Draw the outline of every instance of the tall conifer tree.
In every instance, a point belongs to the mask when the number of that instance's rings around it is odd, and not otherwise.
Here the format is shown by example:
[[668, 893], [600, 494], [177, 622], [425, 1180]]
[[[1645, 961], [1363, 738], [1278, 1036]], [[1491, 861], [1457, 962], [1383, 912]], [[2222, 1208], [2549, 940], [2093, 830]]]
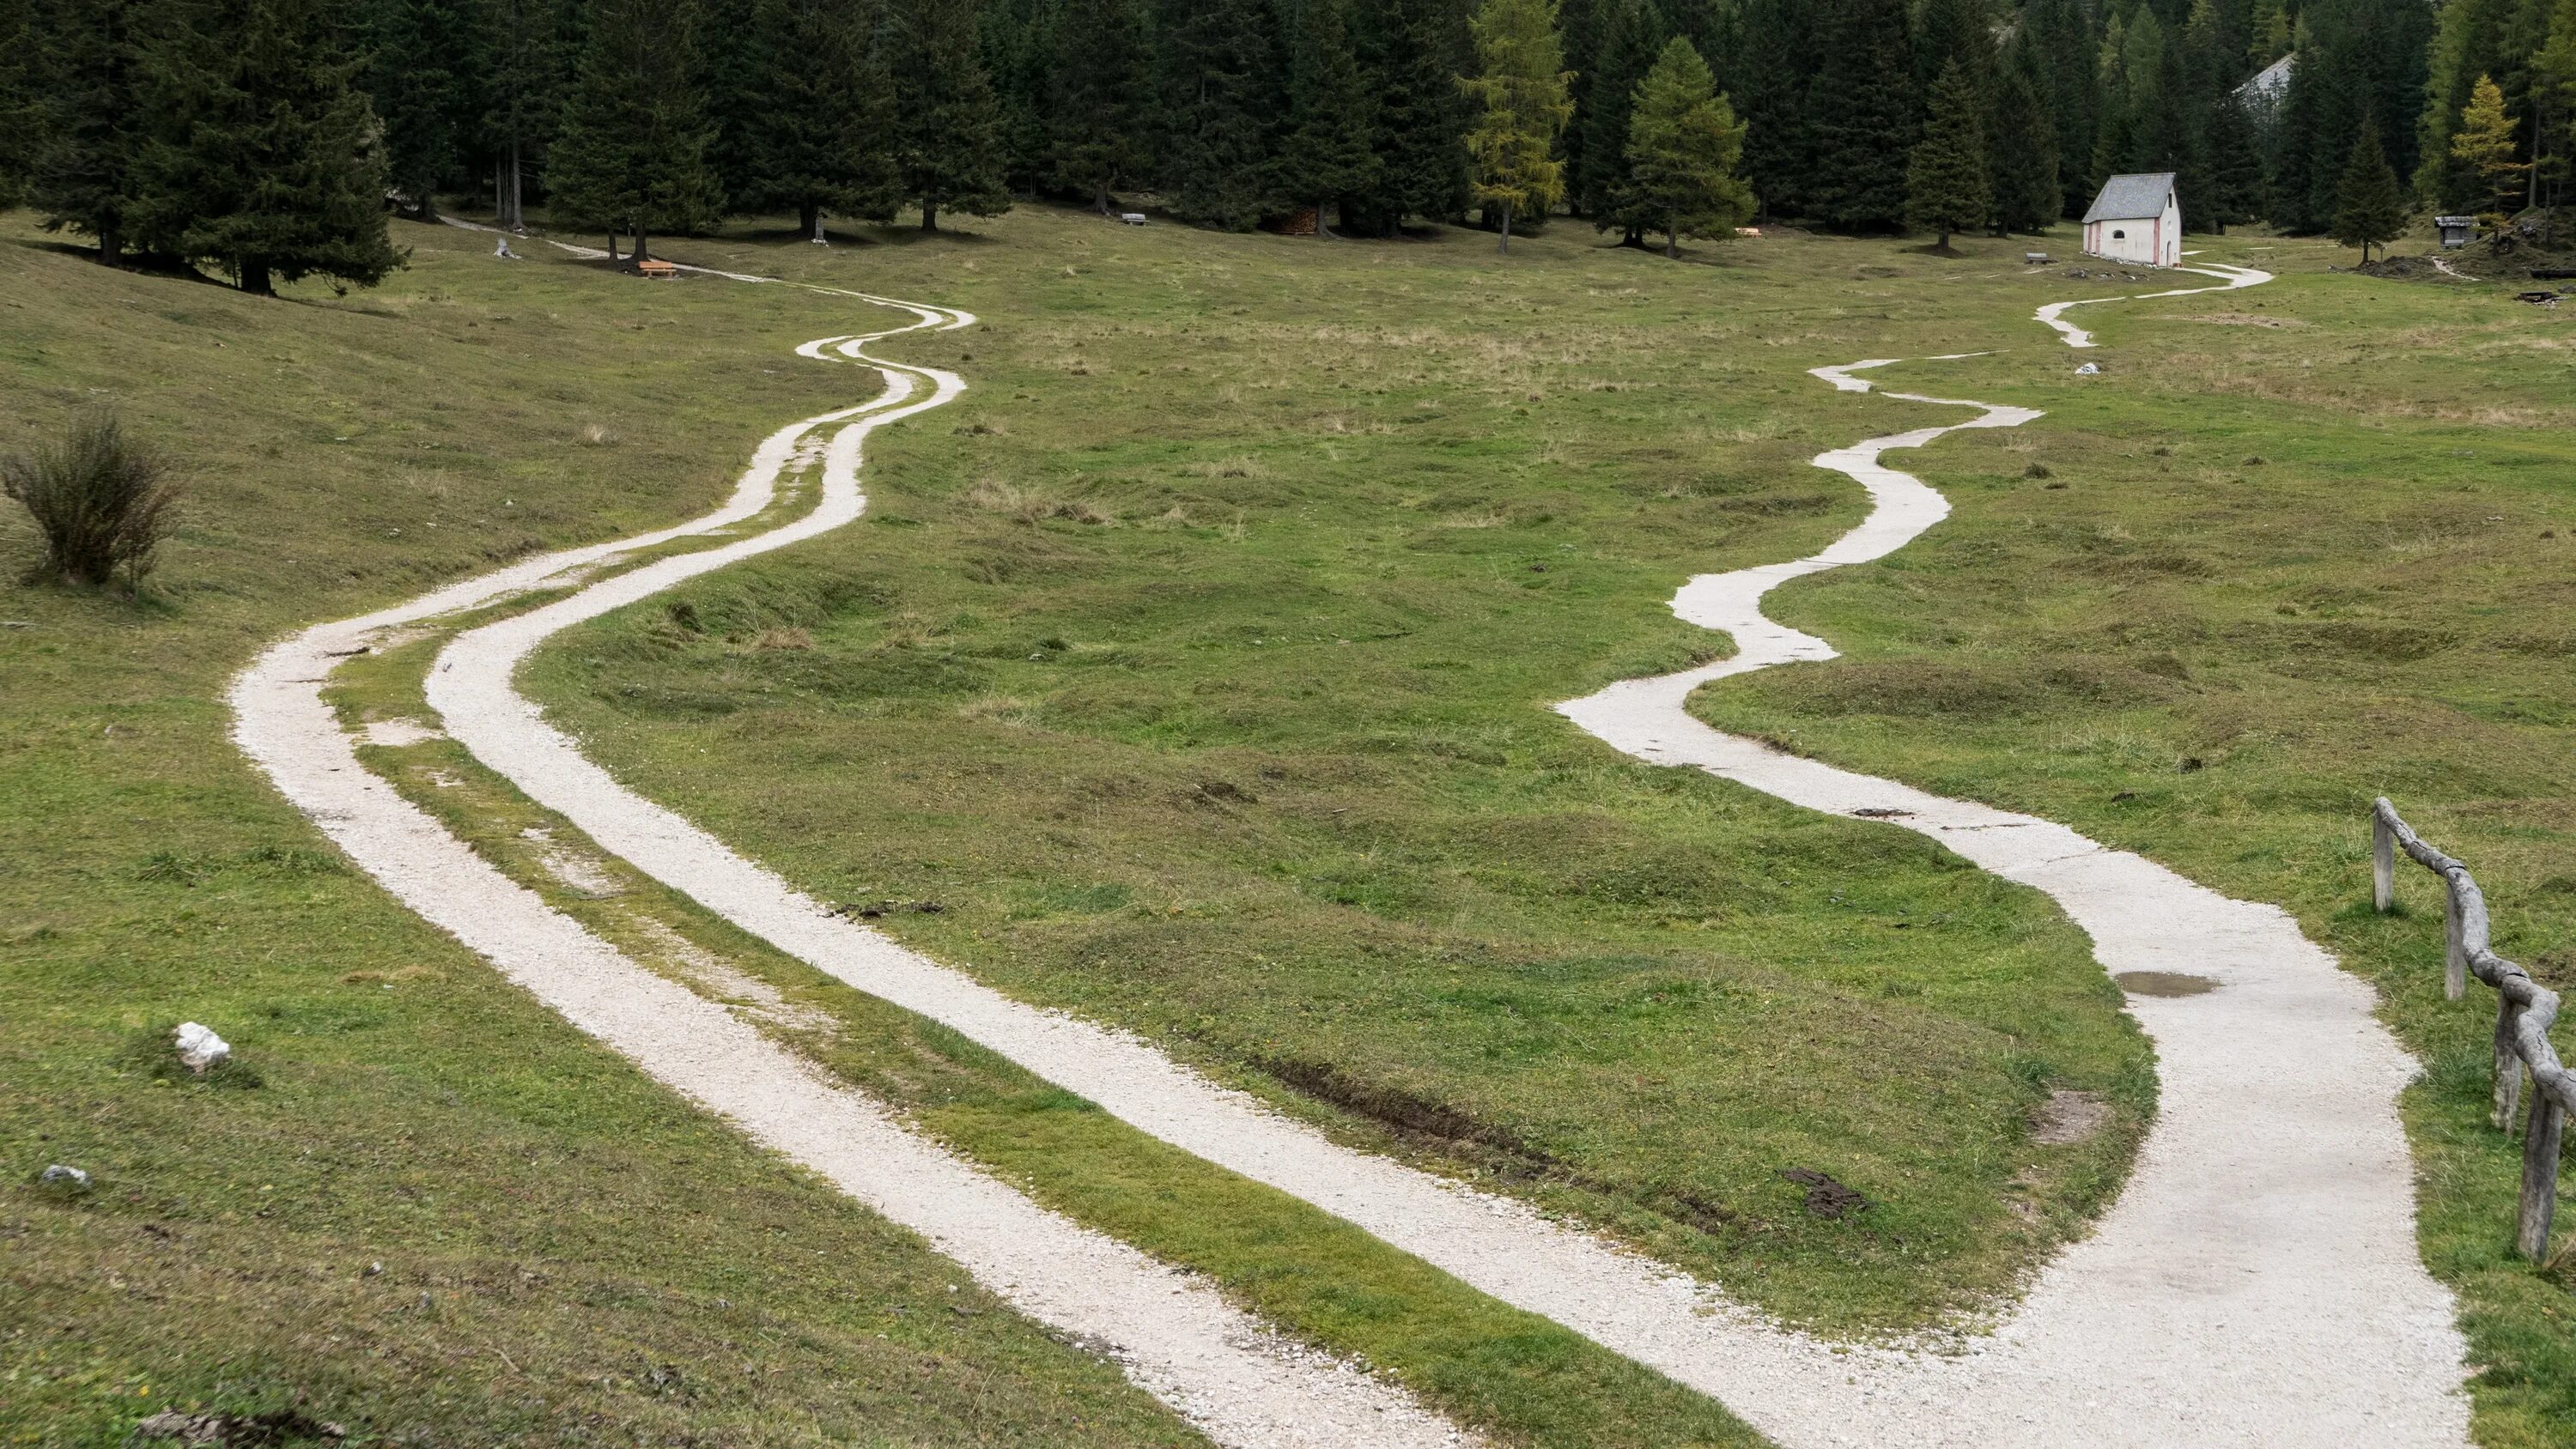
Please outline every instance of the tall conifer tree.
[[2202, 156], [2209, 172], [2206, 190], [2208, 210], [2206, 214], [2214, 229], [2223, 234], [2227, 226], [2253, 220], [2263, 212], [2265, 178], [2258, 131], [2243, 99], [2230, 93], [2212, 102]]
[[890, 219], [899, 198], [894, 166], [891, 86], [869, 32], [869, 13], [842, 0], [755, 0], [750, 44], [759, 103], [746, 119], [745, 175], [726, 178], [737, 207], [748, 210], [795, 209], [802, 232], [819, 241], [823, 213]]
[[1952, 60], [1933, 86], [1925, 132], [1910, 154], [1905, 215], [1909, 227], [1936, 232], [1936, 247], [1946, 252], [1952, 232], [1985, 227], [1994, 206], [1978, 95], [1963, 66]]
[[1053, 0], [986, 0], [980, 16], [980, 46], [984, 67], [993, 84], [1000, 121], [1007, 187], [1032, 193], [1045, 189], [1054, 181], [1055, 146], [1052, 123], [1060, 39], [1057, 30], [1064, 8]]
[[2002, 232], [2044, 232], [2062, 213], [2058, 150], [2060, 132], [2043, 96], [2044, 81], [2036, 48], [2025, 41], [2014, 46], [1997, 86], [1988, 133], [1989, 169], [1993, 181], [1995, 222]]
[[2362, 248], [2364, 266], [2370, 261], [2370, 247], [2402, 236], [2406, 223], [2406, 208], [2396, 175], [2386, 160], [2376, 126], [2366, 126], [2359, 134], [2338, 187], [2338, 203], [2331, 222], [2332, 239]]
[[1634, 225], [1664, 231], [1666, 257], [1676, 257], [1681, 234], [1726, 235], [1754, 212], [1754, 196], [1738, 171], [1745, 131], [1725, 99], [1715, 92], [1713, 74], [1686, 37], [1676, 36], [1668, 43], [1634, 93], [1628, 136], [1628, 177], [1616, 209]]
[[707, 160], [712, 134], [693, 82], [691, 12], [686, 0], [590, 0], [586, 43], [568, 101], [562, 132], [549, 156], [546, 177], [556, 211], [568, 220], [610, 233], [612, 253], [618, 231], [635, 235], [634, 260], [648, 259], [651, 235], [697, 230], [711, 223], [720, 208], [720, 190]]
[[526, 182], [559, 124], [578, 48], [575, 12], [569, 0], [486, 0], [485, 18], [487, 63], [482, 132], [495, 158], [498, 175], [498, 221], [507, 228], [523, 227]]
[[149, 48], [154, 135], [144, 155], [136, 232], [152, 249], [226, 269], [244, 292], [267, 295], [276, 281], [315, 275], [371, 286], [403, 262], [387, 237], [384, 199], [388, 175], [375, 116], [353, 83], [362, 63], [335, 44], [336, 30], [321, 0], [200, 0], [186, 19]]
[[1378, 101], [1371, 145], [1378, 159], [1375, 185], [1345, 199], [1344, 221], [1381, 233], [1394, 231], [1408, 215], [1440, 220], [1455, 218], [1464, 207], [1468, 185], [1464, 137], [1468, 109], [1456, 79], [1465, 41], [1451, 0], [1375, 0], [1355, 14], [1355, 40]]
[[2094, 194], [2089, 171], [2095, 147], [2099, 105], [2097, 46], [2085, 13], [2076, 0], [2030, 0], [2021, 20], [2021, 40], [2033, 50], [2044, 79], [2043, 96], [2059, 130], [2056, 149], [2062, 195], [2059, 216], [2081, 216]]
[[1281, 207], [1270, 172], [1285, 102], [1274, 13], [1266, 0], [1172, 0], [1163, 13], [1165, 138], [1162, 158], [1167, 200], [1176, 217], [1228, 231], [1246, 229]]
[[459, 0], [368, 0], [360, 18], [361, 41], [368, 59], [359, 80], [383, 126], [382, 144], [391, 183], [425, 219], [436, 217], [436, 191], [443, 182], [462, 174], [475, 143], [481, 93], [484, 28]]
[[1507, 253], [1514, 214], [1540, 219], [1563, 198], [1562, 162], [1553, 154], [1556, 142], [1572, 111], [1552, 0], [1485, 0], [1471, 25], [1478, 61], [1477, 74], [1461, 82], [1481, 111], [1467, 138], [1473, 194], [1499, 222], [1499, 250]]
[[894, 88], [899, 110], [897, 150], [903, 198], [920, 207], [923, 231], [935, 230], [942, 211], [992, 216], [1010, 209], [1000, 109], [981, 58], [977, 0], [895, 0], [893, 23]]
[[1058, 50], [1053, 72], [1051, 169], [1060, 186], [1088, 195], [1105, 215], [1112, 190], [1145, 178], [1152, 165], [1156, 116], [1145, 10], [1139, 0], [1067, 0], [1056, 24]]
[[2479, 76], [2450, 141], [2451, 158], [2479, 187], [2474, 196], [2491, 216], [2511, 212], [2524, 192], [2531, 163], [2517, 161], [2517, 127], [2506, 111], [2502, 91], [2489, 76]]
[[41, 112], [35, 99], [32, 48], [35, 39], [30, 18], [31, 0], [0, 0], [0, 210], [18, 206], [42, 140]]
[[1915, 139], [1915, 109], [1905, 8], [1901, 0], [1823, 0], [1815, 44], [1821, 64], [1809, 91], [1808, 122], [1812, 146], [1808, 162], [1811, 212], [1832, 226], [1850, 230], [1883, 230], [1898, 226], [1905, 214], [1908, 158]]
[[1344, 0], [1300, 0], [1289, 68], [1288, 122], [1278, 161], [1278, 189], [1287, 200], [1316, 207], [1318, 235], [1324, 233], [1323, 212], [1327, 202], [1374, 186], [1378, 160], [1371, 146], [1374, 99], [1362, 73], [1346, 25]]
[[1772, 210], [1805, 212], [1815, 184], [1809, 84], [1815, 70], [1814, 7], [1805, 0], [1746, 0], [1738, 28], [1741, 39], [1737, 51], [1723, 62], [1728, 95], [1747, 125], [1744, 169], [1766, 215]]
[[1953, 63], [1959, 66], [1970, 87], [1982, 98], [1991, 83], [1995, 68], [1993, 23], [1983, 0], [1922, 0], [1914, 28], [1915, 67], [1913, 73], [1917, 95], [1927, 99], [1940, 74]]
[[31, 93], [43, 123], [29, 170], [28, 194], [49, 231], [66, 229], [97, 239], [99, 261], [118, 266], [132, 237], [132, 219], [141, 195], [140, 161], [149, 139], [144, 52], [154, 0], [38, 0], [33, 15], [38, 35]]
[[[1597, 67], [1589, 112], [1578, 106], [1565, 136], [1569, 195], [1574, 211], [1605, 223], [1630, 182], [1629, 132], [1637, 91], [1665, 49], [1665, 34], [1651, 0], [1597, 0], [1595, 11], [1600, 33], [1594, 61]], [[1640, 240], [1639, 228], [1626, 227], [1628, 242]]]

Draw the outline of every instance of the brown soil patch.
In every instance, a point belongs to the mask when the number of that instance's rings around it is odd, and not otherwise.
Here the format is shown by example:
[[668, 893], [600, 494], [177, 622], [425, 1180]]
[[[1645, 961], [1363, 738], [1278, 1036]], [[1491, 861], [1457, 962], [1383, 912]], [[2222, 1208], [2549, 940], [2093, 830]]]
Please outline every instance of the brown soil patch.
[[2042, 1145], [2066, 1145], [2085, 1141], [2097, 1134], [2110, 1120], [2110, 1109], [2100, 1094], [2088, 1091], [2057, 1089], [2034, 1112], [2032, 1122], [2032, 1141]]

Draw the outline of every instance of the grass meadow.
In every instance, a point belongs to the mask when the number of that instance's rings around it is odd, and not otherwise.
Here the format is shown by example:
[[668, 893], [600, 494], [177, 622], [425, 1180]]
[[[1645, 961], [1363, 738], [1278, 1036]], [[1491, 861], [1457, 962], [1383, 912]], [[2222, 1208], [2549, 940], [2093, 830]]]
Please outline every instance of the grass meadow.
[[[882, 908], [887, 932], [1024, 998], [1124, 1025], [1333, 1132], [1600, 1225], [1804, 1327], [1863, 1337], [1972, 1326], [2115, 1193], [2155, 1100], [2151, 1054], [2053, 906], [1893, 828], [1803, 813], [1698, 774], [1630, 763], [1553, 716], [1549, 703], [1728, 647], [1663, 609], [1686, 574], [1809, 553], [1861, 516], [1859, 492], [1806, 457], [1940, 415], [1805, 377], [1821, 363], [1992, 349], [1884, 379], [2050, 410], [2023, 430], [1957, 435], [1907, 460], [1959, 513], [1892, 560], [1792, 584], [1775, 610], [1849, 656], [1727, 683], [1696, 701], [1713, 722], [1877, 772], [2055, 817], [2234, 893], [2278, 901], [2372, 980], [2429, 1074], [2409, 1095], [2429, 1262], [2464, 1295], [2488, 1443], [2559, 1443], [2576, 1422], [2570, 1283], [2507, 1258], [2513, 1152], [2484, 1129], [2478, 1003], [2443, 1004], [2429, 881], [2408, 880], [2409, 917], [2367, 915], [2364, 807], [2380, 791], [2482, 873], [2513, 956], [2567, 984], [2567, 601], [2576, 525], [2563, 473], [2569, 322], [2484, 289], [2329, 275], [2327, 246], [2212, 238], [2211, 253], [2284, 273], [2259, 290], [2094, 310], [2100, 377], [2027, 318], [2042, 300], [2141, 289], [2025, 272], [2013, 241], [1945, 260], [1881, 242], [1769, 236], [1668, 264], [1561, 222], [1499, 259], [1471, 232], [1371, 245], [1201, 233], [1032, 207], [952, 235], [867, 230], [826, 251], [773, 231], [671, 243], [672, 256], [964, 306], [982, 325], [886, 347], [969, 378], [963, 400], [872, 439], [866, 519], [564, 635], [525, 682], [604, 764], [826, 899]], [[927, 1250], [649, 1085], [355, 877], [225, 742], [221, 685], [268, 638], [542, 548], [618, 535], [702, 511], [774, 426], [863, 396], [864, 375], [795, 357], [799, 341], [885, 325], [860, 303], [704, 279], [648, 284], [544, 255], [506, 265], [473, 235], [404, 225], [414, 263], [379, 292], [272, 302], [86, 266], [14, 219], [0, 255], [0, 447], [111, 399], [196, 482], [185, 529], [138, 601], [6, 584], [0, 758], [0, 1105], [15, 1150], [1, 1194], [0, 1437], [101, 1444], [168, 1402], [297, 1403], [375, 1434], [758, 1442], [1189, 1442], [1191, 1433], [1102, 1362], [983, 1299]], [[1507, 1444], [1751, 1443], [1724, 1411], [1274, 1193], [1188, 1160], [945, 1032], [778, 957], [585, 847], [447, 742], [369, 754], [466, 839], [639, 956], [723, 999], [1047, 1202], [1200, 1271], [1298, 1334], [1376, 1364]], [[151, 1071], [150, 1035], [185, 1017], [217, 1025], [261, 1083], [209, 1087]], [[415, 715], [432, 638], [346, 668], [336, 698], [353, 721]], [[2048, 1146], [2031, 1129], [2053, 1091], [2098, 1096], [2102, 1130]], [[1873, 1204], [1839, 1219], [1808, 1212], [1789, 1168], [1829, 1172]], [[32, 1185], [58, 1159], [99, 1175], [78, 1199]], [[0, 568], [35, 555], [17, 516], [0, 521]]]

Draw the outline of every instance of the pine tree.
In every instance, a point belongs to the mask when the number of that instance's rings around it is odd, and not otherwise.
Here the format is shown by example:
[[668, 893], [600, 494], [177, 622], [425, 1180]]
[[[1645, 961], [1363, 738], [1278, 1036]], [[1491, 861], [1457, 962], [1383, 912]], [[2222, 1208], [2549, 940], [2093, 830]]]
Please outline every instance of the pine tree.
[[2061, 189], [2060, 217], [2082, 216], [2093, 194], [2089, 170], [2095, 147], [2099, 105], [2099, 77], [2095, 60], [2098, 44], [2083, 10], [2072, 0], [2030, 0], [2021, 22], [2022, 39], [2035, 53], [2045, 80], [2043, 96], [2058, 128], [2056, 151]]
[[1088, 195], [1106, 215], [1112, 190], [1146, 176], [1152, 165], [1152, 139], [1156, 122], [1145, 13], [1136, 0], [1067, 0], [1056, 26], [1058, 48], [1053, 73], [1051, 167], [1059, 185]]
[[2370, 261], [2370, 247], [2402, 236], [2407, 222], [2406, 205], [2394, 171], [2388, 164], [2375, 126], [2363, 128], [2354, 146], [2338, 190], [2338, 202], [2330, 233], [2335, 241], [2361, 247], [2365, 266]]
[[2292, 34], [2288, 0], [2256, 0], [2246, 55], [2256, 69], [2267, 67], [2290, 50]]
[[[1570, 204], [1577, 213], [1595, 218], [1598, 229], [1605, 230], [1617, 198], [1627, 190], [1630, 177], [1629, 133], [1636, 92], [1666, 46], [1650, 0], [1601, 0], [1596, 9], [1600, 32], [1590, 109], [1577, 108], [1566, 134]], [[1634, 242], [1643, 234], [1638, 228], [1627, 227], [1627, 240]]]
[[1245, 230], [1282, 208], [1271, 171], [1284, 106], [1274, 14], [1266, 0], [1173, 0], [1163, 13], [1166, 137], [1163, 146], [1164, 191], [1173, 214], [1192, 223], [1227, 230]]
[[368, 0], [359, 23], [368, 62], [359, 80], [383, 126], [382, 145], [392, 186], [425, 219], [435, 219], [437, 187], [464, 168], [482, 98], [478, 51], [482, 33], [456, 0]]
[[2206, 191], [2209, 220], [2222, 235], [2227, 226], [2256, 219], [2264, 203], [2265, 174], [2257, 129], [2243, 99], [2231, 93], [2219, 97], [2211, 106], [2202, 153], [2208, 173]]
[[1289, 68], [1288, 123], [1278, 162], [1278, 189], [1285, 198], [1317, 207], [1319, 235], [1325, 234], [1322, 215], [1325, 204], [1338, 197], [1368, 189], [1374, 184], [1378, 161], [1370, 144], [1373, 101], [1346, 28], [1343, 0], [1302, 0]]
[[34, 43], [30, 0], [0, 0], [0, 211], [18, 206], [41, 143], [40, 111], [35, 98], [32, 49]]
[[1371, 144], [1378, 161], [1376, 185], [1342, 200], [1344, 222], [1382, 234], [1394, 231], [1406, 215], [1451, 220], [1463, 209], [1468, 190], [1465, 138], [1467, 105], [1456, 79], [1461, 61], [1472, 49], [1450, 0], [1375, 0], [1355, 14], [1355, 40], [1377, 101]]
[[1569, 73], [1568, 93], [1575, 110], [1562, 140], [1569, 213], [1579, 216], [1590, 215], [1584, 204], [1588, 184], [1587, 123], [1596, 112], [1600, 45], [1607, 12], [1624, 0], [1559, 0], [1558, 25], [1563, 56]]
[[681, 0], [590, 0], [587, 39], [568, 102], [562, 131], [549, 156], [546, 178], [558, 216], [609, 233], [612, 253], [620, 230], [635, 235], [634, 261], [648, 259], [650, 235], [703, 229], [721, 206], [718, 184], [706, 160], [712, 134], [692, 83], [690, 13]]
[[1825, 0], [1815, 44], [1822, 65], [1809, 89], [1811, 208], [1824, 222], [1848, 230], [1880, 230], [1898, 226], [1905, 214], [1908, 154], [1915, 140], [1914, 105], [1903, 0]]
[[148, 52], [154, 134], [142, 157], [135, 231], [148, 247], [188, 260], [223, 266], [246, 293], [269, 295], [275, 282], [315, 275], [372, 286], [404, 261], [388, 240], [383, 206], [387, 177], [375, 116], [353, 83], [362, 63], [339, 50], [323, 0], [202, 0], [184, 25], [157, 39]]
[[987, 0], [980, 17], [979, 42], [982, 62], [994, 88], [1004, 157], [1006, 188], [1032, 194], [1055, 185], [1055, 140], [1052, 122], [1057, 76], [1058, 27], [1063, 7], [1054, 0]]
[[1955, 61], [1946, 66], [1932, 89], [1929, 114], [1923, 136], [1912, 150], [1908, 168], [1905, 215], [1908, 227], [1937, 233], [1936, 248], [1947, 252], [1952, 232], [1984, 227], [1994, 206], [1978, 97], [1962, 66]]
[[1507, 253], [1513, 215], [1543, 218], [1563, 197], [1562, 164], [1552, 152], [1571, 111], [1553, 0], [1485, 0], [1471, 25], [1479, 73], [1460, 82], [1482, 112], [1467, 138], [1474, 196], [1499, 220], [1499, 250]]
[[484, 21], [488, 61], [481, 127], [499, 167], [498, 221], [513, 230], [523, 226], [526, 179], [558, 127], [578, 49], [574, 42], [572, 6], [564, 0], [487, 0]]
[[48, 231], [67, 229], [96, 239], [101, 263], [120, 265], [141, 195], [140, 159], [149, 140], [145, 58], [146, 24], [155, 0], [39, 0], [33, 13], [38, 42], [32, 69], [32, 97], [42, 125], [26, 188]]
[[1773, 211], [1806, 212], [1815, 178], [1808, 86], [1815, 68], [1814, 7], [1804, 0], [1746, 0], [1737, 28], [1741, 38], [1738, 51], [1725, 63], [1727, 91], [1747, 125], [1745, 169], [1766, 217]]
[[2428, 60], [2428, 77], [2417, 125], [2419, 165], [2412, 179], [2425, 202], [2443, 209], [2464, 209], [2476, 204], [2479, 178], [2454, 160], [2450, 142], [2479, 79], [2501, 74], [2511, 79], [2521, 63], [2510, 40], [2516, 14], [2525, 0], [2449, 0], [2440, 9]]
[[1922, 0], [1913, 30], [1915, 95], [1927, 98], [1941, 73], [1952, 64], [1958, 65], [1973, 91], [1983, 98], [1994, 75], [1993, 25], [1984, 0]]
[[2417, 110], [2427, 95], [2427, 58], [2433, 40], [2431, 8], [2403, 0], [2309, 0], [2298, 19], [2297, 58], [2275, 138], [2273, 220], [2296, 232], [2326, 230], [2338, 205], [2338, 187], [2358, 135], [2366, 125], [2377, 132], [2386, 160], [2402, 174], [2417, 174], [2419, 129], [2391, 122]]
[[748, 174], [726, 178], [735, 207], [753, 211], [795, 208], [801, 232], [819, 241], [823, 213], [879, 219], [891, 218], [898, 200], [892, 142], [891, 88], [868, 35], [866, 13], [838, 0], [757, 0], [751, 18], [751, 50], [760, 100], [745, 128]]
[[2569, 154], [2576, 151], [2576, 100], [2576, 0], [2554, 0], [2542, 47], [2532, 57], [2530, 93], [2533, 116], [2535, 182], [2545, 175], [2554, 185], [2565, 178]]
[[2061, 216], [2062, 198], [2058, 153], [2059, 131], [2042, 95], [2043, 79], [2036, 50], [2028, 44], [2016, 45], [1995, 93], [1988, 139], [1996, 224], [2003, 232], [2043, 232]]
[[893, 18], [894, 87], [899, 117], [897, 150], [902, 198], [921, 207], [923, 231], [935, 230], [942, 210], [994, 216], [1010, 209], [999, 107], [980, 55], [976, 0], [896, 0]]
[[1746, 129], [1715, 89], [1710, 70], [1687, 39], [1676, 35], [1668, 44], [1634, 94], [1628, 140], [1629, 181], [1617, 204], [1621, 212], [1666, 233], [1665, 256], [1675, 258], [1681, 233], [1725, 235], [1754, 212], [1754, 197], [1738, 170]]
[[2487, 202], [2490, 215], [2511, 211], [2523, 192], [2530, 163], [2517, 161], [2517, 128], [2506, 112], [2503, 94], [2491, 77], [2479, 75], [2449, 144], [2451, 158], [2480, 184], [2480, 199]]
[[[766, 62], [756, 19], [757, 0], [690, 0], [690, 84], [710, 132], [703, 159], [718, 185], [723, 212], [738, 213], [764, 209], [764, 202], [748, 190], [762, 173], [754, 131], [771, 99], [763, 94]], [[585, 7], [590, 0], [570, 0], [577, 7]]]

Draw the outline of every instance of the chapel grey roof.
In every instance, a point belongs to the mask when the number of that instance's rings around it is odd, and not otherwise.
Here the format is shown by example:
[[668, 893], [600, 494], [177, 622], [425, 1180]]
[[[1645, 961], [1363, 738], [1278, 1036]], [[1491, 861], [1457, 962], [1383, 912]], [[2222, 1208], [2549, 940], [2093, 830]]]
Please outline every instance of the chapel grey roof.
[[2087, 223], [2102, 220], [2144, 219], [2159, 216], [2173, 187], [2175, 172], [2114, 175], [2107, 180], [2082, 220]]
[[2277, 100], [2286, 89], [2294, 66], [2295, 52], [2282, 56], [2236, 89], [2237, 95], [2269, 101]]

